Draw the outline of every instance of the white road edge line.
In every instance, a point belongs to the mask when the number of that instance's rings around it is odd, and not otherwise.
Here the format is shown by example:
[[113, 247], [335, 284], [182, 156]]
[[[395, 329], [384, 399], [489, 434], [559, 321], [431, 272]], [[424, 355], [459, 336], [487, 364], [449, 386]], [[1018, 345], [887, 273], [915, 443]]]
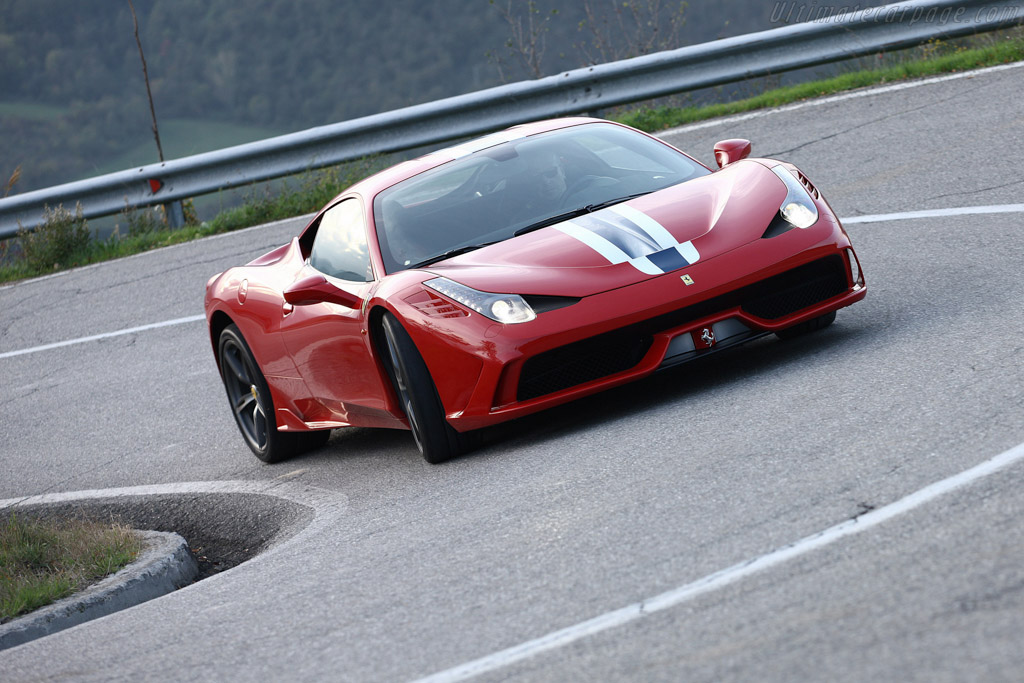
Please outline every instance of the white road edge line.
[[[1024, 212], [1024, 204], [1006, 204], [969, 207], [961, 207], [894, 213], [855, 216], [841, 219], [841, 223], [845, 225], [952, 216]], [[154, 329], [199, 321], [204, 319], [205, 315], [195, 315], [126, 329], [37, 346], [18, 350], [0, 353], [0, 359], [18, 356], [77, 344], [136, 333]]]
[[861, 223], [884, 222], [891, 221], [950, 216], [987, 214], [1024, 212], [1024, 204], [1005, 204], [1003, 205], [995, 205], [938, 209], [882, 214], [854, 216], [840, 219], [841, 223], [845, 225]]
[[762, 109], [726, 117], [715, 118], [707, 121], [697, 122], [658, 132], [659, 137], [666, 136], [735, 123], [810, 107], [815, 107], [851, 99], [870, 96], [964, 78], [970, 78], [988, 73], [1024, 67], [1024, 61], [1010, 63], [974, 70], [875, 87], [868, 86], [862, 89], [840, 93], [836, 95], [813, 99], [768, 109]]
[[46, 350], [115, 337], [166, 327], [194, 322], [205, 319], [205, 315], [196, 315], [129, 328], [116, 331], [72, 339], [13, 351], [0, 353], [0, 359], [18, 356]]
[[335, 509], [340, 502], [347, 504], [347, 496], [337, 492], [296, 482], [287, 482], [277, 478], [266, 480], [224, 480], [181, 482], [123, 487], [36, 494], [0, 500], [0, 510], [19, 507], [132, 497], [151, 496], [208, 494], [208, 493], [269, 495], [302, 505], [318, 512]]
[[836, 525], [764, 555], [746, 560], [692, 582], [644, 600], [461, 665], [418, 679], [413, 683], [452, 683], [464, 680], [514, 664], [544, 652], [560, 648], [582, 639], [631, 622], [651, 614], [674, 607], [705, 594], [727, 586], [858, 533], [865, 531], [1014, 464], [1024, 458], [1024, 442], [976, 466], [930, 485], [892, 503]]

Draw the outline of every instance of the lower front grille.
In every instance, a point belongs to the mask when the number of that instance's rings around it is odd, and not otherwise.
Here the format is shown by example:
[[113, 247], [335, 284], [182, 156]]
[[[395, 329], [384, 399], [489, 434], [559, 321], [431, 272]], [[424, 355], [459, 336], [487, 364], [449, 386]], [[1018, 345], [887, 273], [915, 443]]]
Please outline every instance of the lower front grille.
[[781, 318], [845, 292], [848, 288], [846, 269], [840, 256], [831, 256], [804, 265], [757, 283], [741, 290], [744, 294], [741, 308], [752, 315], [769, 320]]
[[653, 335], [703, 317], [738, 307], [749, 314], [767, 320], [773, 320], [787, 316], [843, 293], [848, 289], [846, 270], [842, 257], [834, 255], [811, 262], [745, 287], [620, 329], [547, 351], [526, 360], [523, 366], [517, 391], [517, 400], [523, 401], [553, 393], [633, 368], [641, 361], [653, 342]]
[[524, 364], [517, 392], [517, 400], [523, 401], [559, 391], [632, 368], [641, 361], [653, 342], [653, 337], [646, 335], [639, 336], [628, 329], [594, 337], [553, 349], [528, 359]]

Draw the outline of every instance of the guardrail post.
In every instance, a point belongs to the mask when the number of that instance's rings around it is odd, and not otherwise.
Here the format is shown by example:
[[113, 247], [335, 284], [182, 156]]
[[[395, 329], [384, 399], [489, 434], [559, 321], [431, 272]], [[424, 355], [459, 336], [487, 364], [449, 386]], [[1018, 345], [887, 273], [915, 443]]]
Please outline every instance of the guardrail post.
[[166, 218], [169, 228], [176, 229], [183, 227], [185, 223], [182, 201], [175, 201], [163, 205]]

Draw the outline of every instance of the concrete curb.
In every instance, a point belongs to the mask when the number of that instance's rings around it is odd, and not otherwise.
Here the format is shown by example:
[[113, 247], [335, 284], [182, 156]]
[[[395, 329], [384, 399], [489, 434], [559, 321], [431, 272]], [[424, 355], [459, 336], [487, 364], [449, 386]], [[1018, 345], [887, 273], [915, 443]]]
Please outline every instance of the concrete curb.
[[0, 651], [127, 608], [166, 594], [193, 582], [198, 572], [198, 566], [184, 539], [176, 533], [149, 531], [138, 531], [143, 539], [143, 549], [138, 559], [115, 574], [106, 578], [82, 591], [0, 626]]

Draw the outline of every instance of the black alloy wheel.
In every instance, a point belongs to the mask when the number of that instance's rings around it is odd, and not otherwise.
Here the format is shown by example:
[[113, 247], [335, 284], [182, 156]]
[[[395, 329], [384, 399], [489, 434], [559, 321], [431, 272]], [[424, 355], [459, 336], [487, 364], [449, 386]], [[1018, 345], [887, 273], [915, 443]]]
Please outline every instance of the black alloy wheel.
[[248, 346], [236, 326], [232, 324], [225, 328], [220, 335], [218, 353], [222, 378], [236, 423], [247, 445], [260, 460], [269, 463], [279, 462], [307, 450], [321, 446], [326, 443], [330, 435], [330, 430], [303, 432], [278, 432], [274, 418], [275, 412], [269, 388]]

